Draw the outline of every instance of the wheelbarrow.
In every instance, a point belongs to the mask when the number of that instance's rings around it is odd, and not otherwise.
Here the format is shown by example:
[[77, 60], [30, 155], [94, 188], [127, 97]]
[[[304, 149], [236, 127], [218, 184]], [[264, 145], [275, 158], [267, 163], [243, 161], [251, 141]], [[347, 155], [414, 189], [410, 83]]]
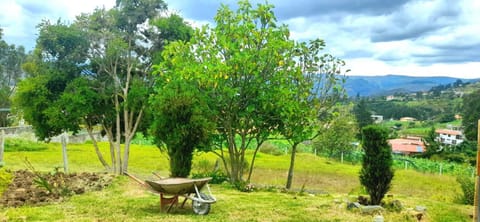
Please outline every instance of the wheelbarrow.
[[[199, 215], [205, 215], [209, 213], [211, 207], [210, 205], [216, 202], [216, 198], [212, 194], [208, 182], [213, 178], [212, 177], [195, 179], [183, 178], [169, 178], [154, 180], [145, 180], [145, 182], [128, 174], [126, 174], [143, 185], [147, 185], [153, 191], [160, 194], [160, 203], [162, 210], [168, 205], [167, 214], [171, 210], [174, 205], [178, 204], [178, 197], [182, 196], [185, 198], [181, 206], [183, 207], [188, 199], [192, 200], [192, 204], [193, 212]], [[200, 192], [204, 186], [208, 193]], [[173, 196], [171, 197], [165, 197], [167, 196]]]

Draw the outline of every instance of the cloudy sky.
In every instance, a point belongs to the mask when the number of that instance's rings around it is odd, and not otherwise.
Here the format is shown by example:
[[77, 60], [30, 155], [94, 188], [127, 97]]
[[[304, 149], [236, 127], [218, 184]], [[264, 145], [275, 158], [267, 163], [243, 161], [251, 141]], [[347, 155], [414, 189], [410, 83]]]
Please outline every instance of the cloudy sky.
[[[270, 0], [269, 2], [275, 5], [275, 13], [280, 23], [288, 24], [293, 38], [302, 41], [317, 38], [326, 40], [328, 52], [345, 60], [351, 70], [350, 75], [374, 75], [397, 74], [416, 76], [450, 76], [462, 78], [480, 78], [480, 1], [476, 0], [293, 0]], [[115, 0], [84, 0], [80, 1], [62, 0], [0, 0], [0, 8], [3, 9], [0, 15], [0, 25], [4, 30], [4, 39], [9, 43], [24, 45], [28, 50], [33, 48], [37, 34], [36, 25], [43, 19], [56, 20], [60, 18], [72, 21], [80, 12], [91, 12], [96, 6], [110, 8], [115, 4]], [[166, 0], [171, 10], [180, 14], [196, 27], [208, 23], [213, 24], [212, 19], [221, 2], [232, 7], [236, 6], [236, 0]], [[255, 4], [264, 0], [250, 0]]]

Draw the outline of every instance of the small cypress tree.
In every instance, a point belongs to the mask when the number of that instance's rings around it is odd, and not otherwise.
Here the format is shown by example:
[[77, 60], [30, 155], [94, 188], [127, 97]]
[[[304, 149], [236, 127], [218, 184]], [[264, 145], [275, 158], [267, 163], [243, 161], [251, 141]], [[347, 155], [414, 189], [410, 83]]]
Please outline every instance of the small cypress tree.
[[194, 150], [197, 148], [205, 148], [209, 141], [210, 132], [213, 126], [210, 120], [211, 113], [205, 103], [205, 98], [193, 87], [184, 82], [172, 82], [163, 89], [162, 93], [152, 97], [150, 102], [152, 109], [154, 120], [150, 132], [154, 136], [156, 144], [160, 148], [166, 146], [169, 156], [171, 177], [186, 177], [190, 174]]
[[378, 205], [391, 187], [391, 180], [393, 179], [394, 173], [392, 168], [393, 162], [391, 148], [387, 141], [387, 139], [389, 134], [388, 129], [374, 125], [370, 125], [362, 128], [363, 143], [364, 153], [362, 167], [360, 174], [360, 182], [366, 189], [370, 196], [370, 204], [374, 205]]

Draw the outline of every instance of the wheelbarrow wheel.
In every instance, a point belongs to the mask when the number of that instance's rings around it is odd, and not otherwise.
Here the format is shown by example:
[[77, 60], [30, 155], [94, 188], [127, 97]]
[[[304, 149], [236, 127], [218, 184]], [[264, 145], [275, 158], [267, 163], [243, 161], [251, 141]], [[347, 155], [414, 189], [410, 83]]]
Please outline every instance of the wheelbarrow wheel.
[[[192, 206], [194, 213], [198, 214], [199, 215], [205, 215], [209, 213], [210, 209], [210, 203], [205, 203], [200, 201], [194, 200], [192, 200]], [[207, 200], [209, 199], [208, 195], [204, 194], [205, 193], [200, 193], [201, 198]], [[195, 194], [195, 198], [198, 198], [197, 194]]]

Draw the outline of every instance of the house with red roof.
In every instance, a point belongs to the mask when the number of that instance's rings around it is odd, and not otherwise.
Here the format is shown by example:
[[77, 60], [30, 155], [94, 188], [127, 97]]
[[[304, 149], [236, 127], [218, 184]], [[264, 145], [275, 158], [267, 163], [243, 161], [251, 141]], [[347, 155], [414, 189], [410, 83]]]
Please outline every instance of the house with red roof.
[[406, 155], [417, 154], [422, 153], [426, 151], [426, 149], [425, 145], [420, 137], [406, 137], [404, 138], [400, 138], [388, 140], [389, 144], [391, 145], [392, 151], [395, 154], [401, 154]]

